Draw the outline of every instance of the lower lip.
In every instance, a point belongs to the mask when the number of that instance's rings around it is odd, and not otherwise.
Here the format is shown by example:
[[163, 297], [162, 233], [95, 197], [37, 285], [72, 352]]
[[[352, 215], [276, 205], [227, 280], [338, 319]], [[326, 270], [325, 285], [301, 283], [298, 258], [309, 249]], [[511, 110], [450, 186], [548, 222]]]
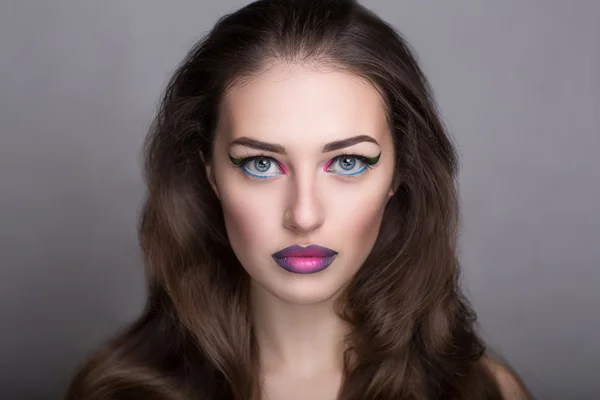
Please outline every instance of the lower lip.
[[336, 257], [336, 255], [328, 257], [288, 257], [274, 258], [278, 265], [279, 265], [286, 270], [293, 273], [303, 274], [307, 274], [319, 272], [327, 268], [333, 261]]

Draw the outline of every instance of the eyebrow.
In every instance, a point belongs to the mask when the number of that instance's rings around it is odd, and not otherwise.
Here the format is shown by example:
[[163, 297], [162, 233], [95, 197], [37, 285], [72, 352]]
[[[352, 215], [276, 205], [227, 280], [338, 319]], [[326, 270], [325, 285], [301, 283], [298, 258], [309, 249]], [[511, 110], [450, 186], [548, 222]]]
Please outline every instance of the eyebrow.
[[[230, 144], [230, 146], [236, 145], [240, 145], [260, 150], [281, 154], [288, 154], [284, 146], [277, 144], [270, 143], [246, 137], [241, 137], [233, 140]], [[321, 152], [325, 153], [349, 147], [362, 142], [370, 142], [379, 146], [379, 144], [373, 137], [366, 135], [358, 135], [349, 138], [331, 142], [324, 145]]]

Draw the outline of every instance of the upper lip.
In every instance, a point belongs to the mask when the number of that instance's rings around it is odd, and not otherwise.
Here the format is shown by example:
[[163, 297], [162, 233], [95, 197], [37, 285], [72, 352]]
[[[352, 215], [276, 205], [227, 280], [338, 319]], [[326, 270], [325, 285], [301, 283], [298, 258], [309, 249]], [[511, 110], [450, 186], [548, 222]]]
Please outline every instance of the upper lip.
[[317, 245], [312, 244], [306, 247], [303, 247], [297, 244], [293, 245], [285, 248], [277, 252], [272, 255], [273, 258], [294, 257], [331, 257], [337, 255], [338, 253], [328, 248]]

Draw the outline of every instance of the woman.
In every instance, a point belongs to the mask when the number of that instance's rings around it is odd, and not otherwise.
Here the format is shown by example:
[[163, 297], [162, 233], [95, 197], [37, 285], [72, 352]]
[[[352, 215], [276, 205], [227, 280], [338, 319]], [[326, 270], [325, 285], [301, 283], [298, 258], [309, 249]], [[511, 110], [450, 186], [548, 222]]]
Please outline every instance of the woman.
[[484, 345], [474, 331], [474, 315], [458, 289], [459, 266], [456, 255], [457, 200], [455, 185], [457, 163], [454, 149], [438, 117], [427, 81], [406, 44], [387, 24], [355, 2], [338, 0], [259, 0], [220, 20], [209, 35], [191, 51], [169, 84], [147, 142], [146, 174], [149, 193], [139, 228], [151, 292], [145, 312], [136, 323], [88, 360], [71, 385], [68, 399], [361, 399], [523, 399], [527, 396], [514, 374], [484, 355]]

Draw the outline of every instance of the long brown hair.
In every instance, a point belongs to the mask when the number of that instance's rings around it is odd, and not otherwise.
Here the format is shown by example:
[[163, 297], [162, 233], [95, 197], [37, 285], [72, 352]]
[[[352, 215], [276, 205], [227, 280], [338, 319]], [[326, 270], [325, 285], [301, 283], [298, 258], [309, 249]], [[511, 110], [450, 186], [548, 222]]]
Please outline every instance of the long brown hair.
[[212, 31], [189, 52], [169, 83], [145, 146], [145, 171], [148, 193], [140, 224], [140, 239], [147, 269], [149, 296], [144, 313], [135, 323], [91, 357], [74, 378], [67, 396], [69, 400], [131, 399], [259, 399], [257, 348], [248, 307], [249, 277], [233, 253], [227, 239], [221, 206], [210, 186], [203, 163], [211, 160], [212, 142], [220, 121], [222, 100], [230, 88], [260, 72], [271, 62], [314, 63], [346, 69], [371, 81], [384, 99], [396, 153], [395, 194], [386, 207], [380, 232], [372, 252], [336, 305], [340, 316], [352, 324], [339, 400], [435, 399], [501, 399], [498, 388], [481, 361], [485, 347], [474, 331], [475, 317], [461, 293], [456, 249], [458, 217], [456, 185], [457, 161], [455, 150], [438, 116], [430, 87], [406, 41], [389, 25], [354, 1], [346, 0], [259, 0], [219, 20]]

